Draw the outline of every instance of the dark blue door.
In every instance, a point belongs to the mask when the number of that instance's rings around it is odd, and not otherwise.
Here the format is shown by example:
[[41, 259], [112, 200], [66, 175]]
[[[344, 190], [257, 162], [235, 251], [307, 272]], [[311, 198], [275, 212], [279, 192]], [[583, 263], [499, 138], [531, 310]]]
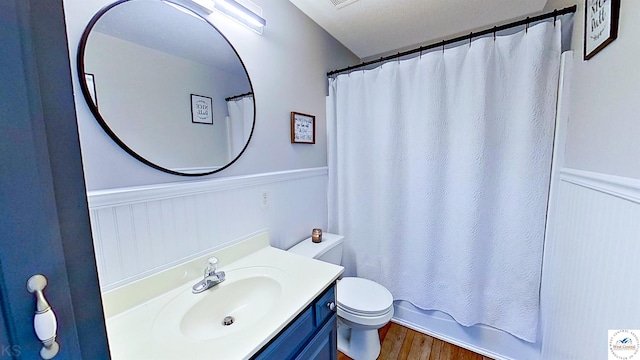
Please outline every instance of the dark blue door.
[[44, 292], [58, 319], [58, 339], [61, 349], [56, 359], [105, 359], [109, 357], [90, 229], [71, 82], [62, 0], [0, 0], [0, 276], [0, 359], [38, 359], [41, 346], [35, 335], [32, 324], [36, 300], [26, 289], [26, 279], [35, 274], [44, 274], [50, 283]]

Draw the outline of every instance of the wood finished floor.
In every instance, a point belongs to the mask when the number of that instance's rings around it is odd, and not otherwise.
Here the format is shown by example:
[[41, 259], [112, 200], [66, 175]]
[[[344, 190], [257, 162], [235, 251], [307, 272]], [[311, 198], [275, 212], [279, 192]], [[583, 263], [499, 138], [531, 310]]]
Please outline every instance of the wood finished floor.
[[[379, 330], [379, 334], [381, 343], [381, 352], [378, 360], [487, 360], [491, 359], [432, 337], [391, 322]], [[338, 353], [338, 360], [350, 360], [352, 359], [341, 353]]]

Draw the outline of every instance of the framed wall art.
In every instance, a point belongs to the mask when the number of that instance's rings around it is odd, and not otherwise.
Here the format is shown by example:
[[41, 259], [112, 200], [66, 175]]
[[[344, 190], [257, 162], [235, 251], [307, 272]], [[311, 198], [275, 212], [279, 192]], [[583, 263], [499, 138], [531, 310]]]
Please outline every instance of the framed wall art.
[[291, 143], [315, 144], [315, 116], [296, 112], [291, 112]]
[[210, 97], [193, 94], [191, 94], [191, 103], [192, 121], [193, 123], [206, 124], [213, 125], [213, 119], [212, 98]]
[[620, 7], [620, 0], [585, 0], [584, 46], [584, 60], [588, 60], [617, 38], [619, 21]]

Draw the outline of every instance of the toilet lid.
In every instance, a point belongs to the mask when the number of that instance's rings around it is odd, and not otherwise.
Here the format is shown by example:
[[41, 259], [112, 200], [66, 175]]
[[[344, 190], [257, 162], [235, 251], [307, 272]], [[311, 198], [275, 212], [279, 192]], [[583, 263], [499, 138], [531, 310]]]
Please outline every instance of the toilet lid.
[[387, 312], [393, 303], [393, 298], [391, 293], [383, 286], [373, 281], [367, 279], [352, 277], [345, 277], [337, 283], [337, 301], [339, 306], [351, 312], [369, 315], [377, 315]]

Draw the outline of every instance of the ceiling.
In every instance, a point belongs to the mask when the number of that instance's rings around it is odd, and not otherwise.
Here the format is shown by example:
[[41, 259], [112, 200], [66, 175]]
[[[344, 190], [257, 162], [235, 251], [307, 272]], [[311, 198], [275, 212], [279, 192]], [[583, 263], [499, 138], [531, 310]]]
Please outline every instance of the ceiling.
[[575, 4], [576, 0], [389, 0], [289, 0], [297, 7], [360, 58], [366, 59], [430, 43], [462, 34], [534, 15]]

